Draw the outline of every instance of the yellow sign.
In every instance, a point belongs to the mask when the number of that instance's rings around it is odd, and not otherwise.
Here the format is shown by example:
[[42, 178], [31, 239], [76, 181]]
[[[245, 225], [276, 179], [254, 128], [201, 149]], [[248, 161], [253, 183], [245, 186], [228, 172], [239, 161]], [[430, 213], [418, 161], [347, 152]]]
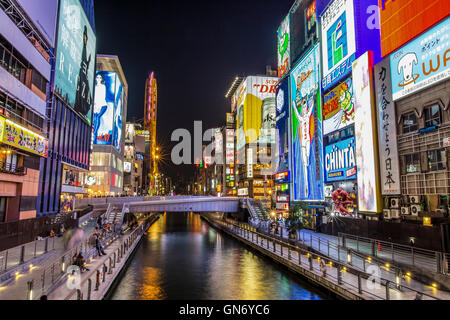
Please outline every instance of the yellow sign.
[[4, 143], [23, 150], [39, 155], [43, 157], [47, 157], [48, 153], [48, 140], [41, 136], [9, 120], [0, 117], [0, 141]]

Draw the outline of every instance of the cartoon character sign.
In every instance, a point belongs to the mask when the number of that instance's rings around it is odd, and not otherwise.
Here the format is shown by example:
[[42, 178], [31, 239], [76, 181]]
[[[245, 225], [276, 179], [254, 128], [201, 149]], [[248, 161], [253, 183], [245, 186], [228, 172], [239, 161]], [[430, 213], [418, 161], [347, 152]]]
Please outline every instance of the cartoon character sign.
[[323, 191], [323, 166], [322, 155], [323, 151], [321, 118], [317, 111], [320, 101], [317, 97], [319, 88], [319, 51], [317, 45], [293, 70], [291, 74], [291, 85], [292, 131], [293, 136], [292, 141], [293, 152], [292, 153], [292, 172], [293, 180], [292, 197], [293, 201], [318, 201], [323, 200], [324, 196]]
[[353, 82], [351, 76], [342, 83], [325, 95], [324, 95], [323, 118], [324, 134], [326, 135], [344, 128], [354, 123], [355, 119], [353, 91]]
[[337, 189], [337, 190], [333, 192], [332, 197], [333, 204], [336, 211], [342, 215], [345, 216], [349, 215], [349, 216], [353, 217], [353, 213], [348, 210], [354, 205], [354, 200], [347, 192], [342, 189]]

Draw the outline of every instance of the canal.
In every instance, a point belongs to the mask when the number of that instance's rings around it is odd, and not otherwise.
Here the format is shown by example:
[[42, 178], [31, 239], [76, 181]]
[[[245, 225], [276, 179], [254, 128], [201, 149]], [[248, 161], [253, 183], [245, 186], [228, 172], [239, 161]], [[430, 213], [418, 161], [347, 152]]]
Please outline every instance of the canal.
[[269, 260], [249, 250], [238, 242], [212, 228], [196, 214], [169, 213], [163, 215], [149, 230], [141, 245], [110, 296], [112, 300], [316, 300], [329, 299], [330, 297]]

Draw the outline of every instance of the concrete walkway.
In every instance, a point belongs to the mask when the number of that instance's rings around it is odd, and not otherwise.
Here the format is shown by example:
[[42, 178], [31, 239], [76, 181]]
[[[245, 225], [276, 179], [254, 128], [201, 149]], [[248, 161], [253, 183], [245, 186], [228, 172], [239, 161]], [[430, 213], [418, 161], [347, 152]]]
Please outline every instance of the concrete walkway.
[[[46, 285], [51, 282], [50, 278], [58, 276], [57, 275], [55, 270], [51, 270], [53, 265], [58, 262], [57, 260], [61, 258], [68, 251], [64, 248], [63, 239], [61, 238], [55, 238], [55, 249], [50, 251], [46, 254], [41, 255], [35, 265], [31, 265], [30, 263], [25, 263], [15, 275], [12, 279], [4, 282], [0, 288], [0, 300], [23, 300], [27, 299], [27, 291], [29, 281], [34, 281], [34, 294], [40, 296], [43, 291], [45, 291]], [[96, 221], [92, 221], [83, 227], [84, 235], [83, 241], [85, 241], [91, 237], [96, 225]], [[42, 283], [44, 280], [44, 286], [42, 289]], [[50, 269], [53, 273], [49, 272]]]
[[[291, 258], [288, 260], [288, 251], [285, 246], [283, 250], [279, 244], [275, 244], [275, 249], [273, 242], [260, 237], [257, 239], [255, 233], [250, 232], [237, 232], [219, 221], [215, 221], [223, 225], [230, 231], [249, 242], [258, 246], [268, 252], [297, 266], [309, 266], [309, 257], [301, 255], [301, 265], [299, 262], [299, 257], [297, 251], [290, 251]], [[445, 300], [450, 300], [450, 293], [436, 289], [430, 286], [426, 286], [410, 278], [408, 281], [403, 280], [401, 285], [425, 293], [431, 297], [423, 296], [423, 300], [434, 300], [433, 298]], [[363, 280], [363, 292], [362, 297], [365, 299], [386, 300], [386, 287], [382, 283], [377, 287], [371, 285], [369, 281]], [[399, 290], [394, 287], [389, 290], [390, 300], [414, 300], [416, 296], [416, 292], [407, 289]], [[343, 272], [343, 288], [358, 293], [358, 277], [348, 272]], [[327, 265], [327, 279], [338, 285], [338, 269], [333, 265]], [[319, 259], [313, 260], [313, 272], [317, 275], [321, 277], [322, 275], [319, 264]], [[336, 253], [329, 256], [333, 259], [337, 258]], [[388, 274], [381, 274], [382, 279], [391, 280], [384, 277]], [[348, 268], [356, 268], [354, 264]], [[395, 283], [395, 279], [392, 280]]]

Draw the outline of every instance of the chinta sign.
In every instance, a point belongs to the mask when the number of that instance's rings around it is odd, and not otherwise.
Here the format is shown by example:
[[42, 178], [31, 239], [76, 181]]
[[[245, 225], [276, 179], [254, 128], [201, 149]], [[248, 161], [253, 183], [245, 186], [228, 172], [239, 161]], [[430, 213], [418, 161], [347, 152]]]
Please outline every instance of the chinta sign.
[[393, 96], [394, 102], [409, 95], [429, 87], [443, 80], [450, 78], [450, 42], [449, 38], [450, 30], [450, 18], [447, 19], [397, 51], [390, 55], [391, 72]]
[[95, 70], [96, 44], [96, 37], [83, 8], [79, 0], [62, 0], [60, 4], [59, 21], [55, 70], [55, 92], [89, 123], [91, 123]]
[[351, 138], [325, 147], [325, 179], [327, 183], [339, 181], [356, 179], [356, 160], [355, 139]]

